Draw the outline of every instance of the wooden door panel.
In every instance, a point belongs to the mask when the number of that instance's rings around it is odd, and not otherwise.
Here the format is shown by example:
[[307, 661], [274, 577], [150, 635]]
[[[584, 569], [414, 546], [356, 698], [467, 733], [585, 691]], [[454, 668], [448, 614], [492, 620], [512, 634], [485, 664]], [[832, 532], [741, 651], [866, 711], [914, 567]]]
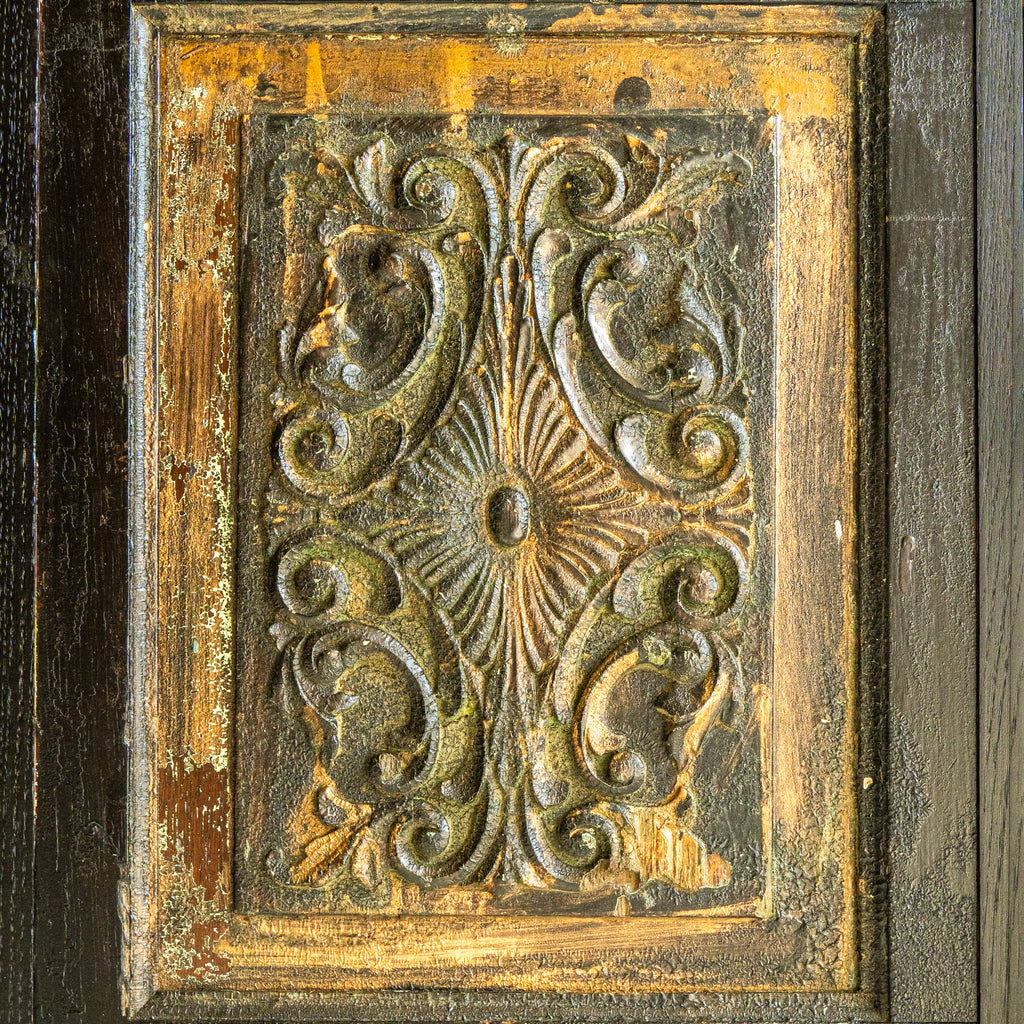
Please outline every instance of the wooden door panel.
[[558, 3], [212, 4], [45, 0], [29, 13], [11, 2], [0, 102], [8, 137], [0, 157], [5, 275], [0, 298], [8, 438], [0, 543], [11, 566], [0, 610], [11, 644], [3, 715], [1, 1014], [12, 1021], [224, 1020], [890, 1021], [1007, 1024], [1020, 1018], [1017, 725], [1020, 544], [1015, 543], [1020, 364], [1020, 7], [1009, 0], [722, 6]]
[[136, 418], [132, 874], [125, 898], [129, 1003], [139, 1014], [278, 1013], [276, 991], [294, 1016], [420, 1014], [419, 990], [457, 988], [478, 1012], [575, 993], [599, 1016], [621, 999], [648, 1015], [656, 1000], [674, 1020], [820, 1006], [826, 1019], [882, 1019], [885, 1011], [879, 870], [862, 838], [877, 827], [881, 699], [877, 504], [881, 345], [872, 299], [879, 279], [871, 80], [882, 19], [868, 8], [697, 11], [458, 8], [450, 18], [412, 8], [291, 9], [259, 24], [235, 7], [138, 8], [134, 412]]

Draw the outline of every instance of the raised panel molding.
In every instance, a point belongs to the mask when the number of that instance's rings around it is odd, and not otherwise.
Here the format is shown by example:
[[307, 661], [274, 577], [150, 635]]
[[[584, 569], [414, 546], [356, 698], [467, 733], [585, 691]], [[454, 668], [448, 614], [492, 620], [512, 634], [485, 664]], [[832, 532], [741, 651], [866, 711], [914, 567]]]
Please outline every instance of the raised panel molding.
[[[492, 117], [480, 124], [461, 118], [366, 134], [355, 147], [330, 142], [351, 132], [334, 121], [279, 127], [281, 156], [252, 158], [250, 181], [274, 181], [273, 217], [249, 217], [254, 267], [250, 306], [277, 292], [282, 302], [245, 332], [249, 351], [270, 350], [245, 370], [243, 482], [272, 457], [263, 501], [241, 517], [246, 566], [265, 549], [263, 579], [245, 571], [239, 603], [281, 651], [270, 670], [284, 715], [311, 729], [305, 778], [284, 751], [303, 747], [288, 728], [268, 757], [262, 791], [238, 790], [254, 824], [276, 818], [282, 833], [246, 843], [305, 907], [323, 906], [417, 909], [423, 890], [452, 890], [453, 910], [482, 913], [546, 889], [579, 893], [587, 906], [636, 913], [713, 888], [754, 897], [762, 842], [757, 717], [744, 712], [762, 686], [740, 667], [754, 516], [742, 362], [745, 328], [733, 276], [757, 290], [757, 243], [719, 194], [745, 186], [751, 163], [738, 153], [686, 148], [682, 156], [658, 155], [657, 128], [645, 142], [634, 123], [559, 122], [526, 131]], [[732, 886], [732, 863], [701, 840], [694, 774], [705, 736], [716, 723], [729, 723], [713, 772], [725, 783], [746, 751], [750, 802], [718, 844], [747, 848]], [[292, 802], [267, 813], [276, 765], [298, 788]], [[272, 654], [245, 661], [264, 687]], [[258, 246], [280, 223], [284, 252]], [[573, 908], [553, 892], [533, 912]], [[276, 732], [262, 717], [251, 744]], [[712, 906], [725, 896], [703, 892], [698, 902]], [[403, 146], [398, 130], [422, 136]]]
[[124, 891], [126, 1006], [138, 1016], [437, 1020], [439, 998], [460, 1020], [558, 1011], [556, 992], [575, 999], [568, 1019], [747, 1019], [886, 1020], [883, 863], [869, 839], [881, 820], [883, 665], [879, 619], [878, 433], [877, 209], [861, 190], [875, 172], [869, 83], [883, 17], [865, 8], [715, 9], [668, 8], [459, 5], [434, 23], [415, 5], [277, 8], [139, 6], [135, 13], [134, 511], [131, 877]]

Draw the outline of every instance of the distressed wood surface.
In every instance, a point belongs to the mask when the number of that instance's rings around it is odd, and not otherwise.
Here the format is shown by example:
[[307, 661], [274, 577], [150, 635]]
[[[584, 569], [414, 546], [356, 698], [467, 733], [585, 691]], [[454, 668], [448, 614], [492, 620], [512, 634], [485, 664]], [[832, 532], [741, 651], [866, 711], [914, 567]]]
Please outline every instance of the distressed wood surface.
[[[766, 270], [756, 256], [771, 236], [772, 133], [765, 118], [662, 118], [636, 111], [597, 127], [563, 115], [542, 126], [511, 114], [386, 120], [267, 118], [250, 120], [245, 194], [248, 284], [243, 302], [240, 469], [237, 707], [247, 710], [244, 749], [258, 771], [237, 771], [237, 814], [236, 906], [424, 913], [642, 914], [754, 905], [763, 827], [758, 719], [766, 635], [747, 625], [743, 607], [765, 602], [771, 582], [766, 473], [772, 342]], [[449, 850], [428, 856], [403, 844], [399, 862], [388, 847], [389, 822], [424, 812], [453, 835]], [[705, 467], [697, 470], [643, 442], [667, 428], [704, 439]], [[332, 173], [353, 158], [427, 202], [413, 209], [367, 179], [364, 187]], [[603, 172], [630, 191], [621, 205], [573, 198], [589, 174]], [[571, 814], [597, 842], [588, 857], [556, 836]], [[626, 463], [609, 440], [623, 414], [641, 429]], [[296, 722], [299, 707], [324, 739], [314, 768]], [[307, 652], [323, 642], [343, 668], [339, 684]], [[709, 781], [720, 776], [747, 789], [727, 807]], [[644, 130], [657, 122], [671, 133], [663, 154]], [[642, 579], [676, 586], [668, 606]], [[287, 362], [278, 357], [281, 316], [287, 316]], [[350, 390], [332, 369], [343, 347]], [[591, 332], [599, 333], [611, 363], [600, 363]], [[659, 295], [687, 311], [672, 322]], [[325, 683], [349, 688], [340, 708]], [[655, 395], [665, 383], [681, 414]], [[283, 604], [268, 621], [267, 592]], [[698, 686], [686, 699], [671, 678]], [[282, 700], [262, 699], [270, 679]], [[677, 737], [661, 748], [664, 721]], [[267, 851], [283, 859], [269, 873]]]
[[[582, 35], [644, 39], [657, 32], [681, 33], [702, 32], [716, 36], [749, 35], [751, 19], [757, 19], [766, 29], [783, 35], [819, 32], [825, 18], [841, 33], [856, 31], [863, 11], [872, 5], [808, 4], [701, 5], [680, 3], [624, 4], [619, 5], [567, 3], [563, 0], [533, 0], [520, 6], [499, 3], [427, 2], [412, 1], [393, 4], [341, 3], [326, 10], [303, 4], [178, 3], [146, 2], [135, 5], [157, 29], [167, 32], [217, 36], [227, 31], [244, 36], [256, 34], [337, 32], [365, 35], [408, 33], [424, 38], [452, 37], [463, 34], [516, 40], [524, 31], [554, 33], [569, 38]], [[379, 69], [386, 76], [391, 69]]]
[[[890, 305], [890, 575], [891, 641], [889, 760], [892, 1012], [894, 1021], [974, 1021], [976, 1016], [975, 886], [976, 800], [972, 767], [976, 758], [974, 729], [975, 595], [973, 510], [974, 446], [974, 370], [972, 296], [972, 158], [961, 141], [971, 130], [970, 8], [966, 5], [904, 9], [890, 14], [889, 271]], [[939, 419], [930, 412], [938, 403], [944, 410]]]
[[[120, 1021], [117, 883], [124, 850], [124, 650], [126, 645], [124, 408], [123, 403], [127, 231], [127, 12], [124, 4], [80, 0], [60, 5], [45, 0], [41, 150], [42, 271], [41, 275], [39, 512], [41, 587], [39, 591], [39, 816], [42, 854], [37, 875], [37, 1011], [33, 1016], [27, 978], [29, 930], [0, 941], [15, 974], [3, 1007], [15, 1021]], [[978, 94], [990, 117], [978, 138], [983, 169], [979, 211], [987, 223], [978, 244], [985, 267], [978, 294], [991, 329], [981, 334], [979, 371], [993, 386], [979, 408], [981, 437], [990, 461], [979, 466], [984, 490], [995, 498], [982, 508], [982, 659], [983, 755], [982, 808], [984, 819], [982, 883], [984, 904], [982, 1020], [1005, 1024], [1020, 1018], [1020, 896], [1012, 875], [1019, 870], [1020, 817], [1019, 716], [1003, 713], [1019, 695], [1019, 647], [1009, 643], [1020, 614], [1007, 598], [1021, 578], [1015, 508], [1020, 495], [1019, 447], [999, 442], [1018, 436], [1020, 364], [1019, 276], [1005, 270], [1021, 252], [1019, 225], [1004, 205], [1021, 187], [1011, 185], [1020, 150], [1006, 146], [1006, 138], [1019, 139], [1019, 7], [994, 0], [979, 4], [979, 47], [990, 73], [982, 71]], [[512, 1008], [485, 998], [423, 993], [389, 1009], [382, 998], [358, 997], [352, 1005], [407, 1021], [410, 1007], [423, 1018], [477, 1020], [511, 1010], [518, 1020], [567, 1020], [616, 1013], [576, 995], [523, 998]], [[261, 1015], [326, 1020], [326, 1007], [312, 998], [267, 996]], [[763, 1004], [762, 1021], [778, 1021], [809, 1012], [807, 1003], [797, 996]], [[242, 1011], [228, 994], [189, 1009], [193, 1021]], [[28, 877], [29, 848], [19, 843], [10, 860], [15, 876]], [[932, 390], [927, 410], [940, 423], [949, 392]], [[914, 294], [894, 292], [892, 312], [920, 308]], [[10, 701], [3, 720], [9, 737], [26, 705]], [[25, 485], [22, 464], [10, 461], [16, 502]], [[889, 16], [905, 16], [925, 5], [893, 4]], [[16, 816], [30, 799], [7, 788]], [[26, 171], [13, 146], [4, 148], [17, 172]], [[727, 1000], [722, 999], [712, 1015], [727, 1020]], [[20, 372], [13, 392], [28, 400]], [[639, 1019], [635, 1006], [622, 1004], [626, 1019]], [[949, 999], [950, 987], [942, 980], [936, 998]], [[11, 533], [24, 552], [24, 526]], [[890, 43], [890, 55], [898, 65], [901, 52]], [[921, 98], [923, 114], [936, 100]]]
[[33, 914], [32, 901], [33, 823], [32, 770], [33, 752], [33, 485], [35, 273], [35, 193], [34, 126], [36, 39], [36, 10], [31, 4], [8, 0], [0, 8], [4, 31], [0, 41], [0, 263], [0, 523], [0, 630], [3, 638], [3, 682], [0, 691], [0, 775], [5, 779], [0, 798], [0, 1017], [7, 1020], [30, 1020], [33, 1010]]
[[[863, 434], [877, 446], [880, 405], [876, 201], [857, 202], [855, 176], [869, 169], [878, 149], [868, 118], [881, 96], [856, 71], [877, 75], [869, 42], [882, 21], [865, 9], [716, 11], [709, 32], [706, 12], [697, 10], [530, 8], [527, 17], [499, 8], [449, 9], [477, 32], [452, 33], [417, 21], [417, 8], [382, 8], [373, 13], [394, 33], [370, 32], [360, 8], [333, 9], [332, 31], [312, 32], [306, 8], [261, 9], [261, 25], [243, 7], [147, 8], [142, 22], [184, 34], [139, 50], [138, 199], [134, 368], [136, 489], [134, 776], [129, 998], [142, 1014], [228, 1011], [242, 1005], [253, 987], [333, 991], [334, 1013], [382, 1017], [423, 1014], [421, 1004], [398, 992], [374, 1009], [360, 993], [390, 985], [504, 989], [511, 1001], [521, 992], [574, 991], [583, 1001], [578, 1016], [611, 1010], [620, 996], [632, 995], [636, 1013], [681, 1018], [801, 1007], [824, 1020], [838, 1015], [877, 1020], [883, 1010], [872, 1003], [880, 991], [876, 864], [869, 841], [856, 853], [857, 827], [872, 835], [880, 776], [875, 722], [882, 667], [878, 658], [880, 522], [858, 516], [860, 501], [877, 513], [881, 491], [877, 452], [863, 449], [860, 420], [872, 421]], [[628, 447], [616, 419], [642, 418], [606, 388], [584, 383], [598, 372], [636, 373], [607, 337], [604, 357], [612, 371], [599, 371], [577, 354], [558, 354], [563, 343], [547, 334], [544, 303], [560, 301], [548, 266], [567, 256], [565, 247], [539, 263], [517, 233], [550, 215], [566, 244], [580, 226], [561, 207], [536, 200], [526, 185], [494, 187], [479, 211], [446, 178], [454, 161], [479, 183], [502, 153], [467, 150], [466, 133], [501, 130], [472, 123], [480, 111], [500, 110], [502, 118], [579, 117], [578, 112], [641, 119], [658, 129], [659, 110], [692, 110], [690, 129], [703, 117], [773, 117], [771, 131], [753, 132], [747, 145], [772, 145], [778, 174], [777, 241], [750, 257], [775, 275], [778, 364], [774, 370], [753, 333], [747, 360], [763, 376], [751, 378], [751, 452], [758, 451], [765, 483], [753, 506], [778, 561], [775, 581], [761, 562], [750, 593], [762, 596], [750, 608], [773, 624], [771, 717], [752, 719], [767, 752], [762, 756], [771, 796], [759, 812], [765, 831], [765, 889], [758, 905], [726, 902], [718, 913], [705, 895], [690, 907], [676, 892], [674, 921], [636, 919], [656, 904], [629, 901], [642, 881], [694, 892], [725, 879], [700, 862], [633, 845], [602, 862], [574, 852], [570, 861], [539, 854], [536, 864], [515, 843], [532, 843], [548, 828], [543, 815], [612, 814], [579, 802], [585, 786], [572, 781], [575, 806], [559, 810], [561, 799], [522, 812], [538, 818], [527, 830], [518, 825], [496, 850], [502, 875], [489, 875], [489, 864], [465, 877], [477, 890], [453, 893], [448, 915], [436, 912], [449, 897], [428, 873], [399, 891], [399, 903], [385, 893], [395, 866], [406, 878], [431, 868], [414, 846], [396, 852], [408, 814], [422, 814], [419, 803], [387, 811], [391, 775], [400, 780], [416, 742], [379, 757], [377, 796], [386, 802], [376, 833], [358, 825], [358, 814], [372, 822], [373, 803], [343, 796], [352, 775], [330, 775], [338, 767], [338, 744], [305, 784], [313, 810], [302, 811], [299, 849], [283, 831], [282, 851], [272, 858], [274, 834], [249, 825], [273, 817], [268, 807], [289, 798], [288, 774], [258, 751], [282, 715], [266, 696], [277, 654], [254, 660], [246, 652], [253, 643], [266, 647], [266, 625], [271, 620], [301, 698], [315, 714], [309, 721], [314, 745], [358, 699], [359, 661], [347, 664], [351, 637], [359, 637], [363, 658], [376, 644], [403, 672], [428, 679], [433, 653], [420, 670], [409, 650], [425, 643], [414, 621], [388, 617], [403, 611], [404, 581], [392, 602], [376, 599], [373, 569], [342, 581], [337, 542], [320, 539], [312, 573], [271, 542], [272, 566], [258, 538], [294, 514], [323, 534], [377, 502], [384, 520], [366, 535], [405, 576], [416, 574], [430, 614], [448, 612], [460, 645], [454, 664], [472, 680], [497, 674], [459, 618], [460, 601], [431, 578], [416, 547], [436, 500], [456, 531], [465, 530], [457, 495], [432, 498], [438, 482], [409, 491], [417, 467], [457, 477], [458, 452], [437, 447], [481, 401], [490, 408], [481, 379], [493, 379], [495, 432], [514, 441], [523, 431], [528, 455], [531, 404], [514, 396], [532, 381], [558, 403], [556, 377], [583, 424], [572, 438], [612, 483], [620, 480], [608, 438], [614, 434], [637, 479], [651, 479], [663, 495], [644, 504], [634, 483], [610, 505], [604, 489], [594, 492], [589, 514], [612, 516], [613, 558], [593, 547], [584, 574], [602, 582], [626, 542], [614, 540], [615, 530], [633, 530], [619, 506], [622, 499], [655, 525], [667, 495], [705, 483], [706, 467], [684, 483], [672, 457]], [[462, 341], [471, 359], [484, 361], [460, 382], [461, 364], [427, 355], [435, 390], [449, 380], [462, 389], [455, 407], [441, 421], [424, 420], [407, 406], [384, 407], [403, 423], [397, 437], [412, 437], [394, 481], [387, 477], [373, 493], [333, 460], [342, 440], [371, 465], [371, 482], [395, 454], [384, 456], [374, 445], [387, 447], [386, 417], [377, 414], [371, 440], [356, 412], [317, 411], [330, 394], [334, 346], [345, 356], [345, 386], [358, 394], [360, 359], [369, 358], [366, 374], [385, 373], [353, 342], [363, 300], [341, 279], [351, 271], [335, 251], [299, 241], [303, 223], [327, 246], [332, 235], [324, 215], [310, 216], [301, 197], [326, 173], [324, 188], [353, 160], [355, 197], [330, 199], [329, 217], [370, 216], [359, 237], [376, 232], [392, 246], [405, 246], [403, 259], [366, 272], [397, 274], [386, 300], [401, 309], [403, 295], [410, 310], [416, 305], [399, 281], [432, 245], [431, 204], [453, 202], [467, 229], [449, 239], [461, 256], [448, 262], [441, 249], [429, 257], [442, 268], [445, 303], [483, 306], [482, 324]], [[336, 149], [328, 138], [312, 145], [316, 153], [312, 178], [297, 169], [305, 165], [301, 147], [285, 163], [284, 254], [259, 242], [282, 229], [253, 214], [245, 226], [255, 323], [262, 328], [243, 335], [242, 366], [272, 366], [277, 353], [280, 379], [249, 369], [243, 382], [236, 381], [239, 316], [250, 315], [235, 296], [239, 152], [260, 152], [253, 124], [280, 131], [339, 131], [324, 115], [365, 119], [367, 104], [392, 120], [363, 156]], [[502, 656], [516, 667], [509, 685], [516, 696], [493, 698], [491, 715], [517, 748], [494, 757], [485, 751], [489, 783], [515, 800], [535, 801], [531, 794], [516, 797], [518, 749], [533, 742], [508, 701], [521, 709], [542, 668], [553, 671], [563, 651], [561, 630], [513, 616], [501, 624], [511, 638]], [[445, 139], [434, 144], [432, 162], [441, 160], [441, 144], [449, 165], [404, 182], [414, 190], [391, 214], [391, 153], [404, 145], [397, 127], [405, 116], [443, 118]], [[622, 215], [604, 200], [587, 216], [600, 225], [604, 246], [655, 212], [700, 242], [698, 215], [714, 223], [709, 202], [682, 200], [681, 184], [673, 184], [673, 200], [653, 198]], [[589, 174], [613, 190], [615, 159], [590, 139], [573, 160], [592, 161], [597, 171], [559, 167], [564, 141], [539, 144], [516, 159], [539, 161], [540, 173], [581, 191], [565, 208], [597, 201]], [[531, 495], [544, 476], [489, 497], [520, 500], [485, 522], [496, 546], [530, 552]], [[646, 151], [639, 138], [631, 140], [620, 176], [630, 191], [654, 187], [635, 183], [660, 165], [656, 181], [673, 181], [687, 166], [655, 131], [656, 151]], [[574, 702], [573, 664], [588, 657], [596, 679], [610, 643], [624, 643], [629, 634], [615, 585], [618, 640], [603, 640], [587, 651], [576, 638], [555, 674], [554, 710], [564, 726], [576, 712], [559, 711], [558, 686]], [[728, 500], [721, 509], [694, 498], [681, 504], [700, 513], [698, 530], [729, 529], [739, 539], [743, 526], [729, 526], [730, 518], [746, 516], [744, 502], [730, 495], [742, 482], [742, 459], [719, 482]], [[243, 391], [246, 435], [238, 485], [252, 509], [241, 519], [240, 597], [233, 596], [235, 393]], [[576, 316], [586, 329], [614, 333], [593, 305], [596, 292], [617, 287], [625, 303], [629, 293], [610, 262]], [[564, 891], [596, 889], [583, 902], [558, 904], [562, 917], [542, 914], [543, 899], [515, 889], [522, 882], [536, 890], [556, 879]], [[246, 175], [261, 185], [244, 201], [257, 211], [266, 207], [278, 190], [273, 164], [245, 164]], [[459, 294], [457, 274], [472, 275], [475, 243], [489, 268], [493, 307], [484, 294]], [[707, 430], [720, 430], [718, 444], [740, 450], [738, 413], [706, 406]], [[294, 729], [276, 757], [301, 781], [306, 731]], [[333, 655], [302, 661], [303, 630], [328, 629], [318, 644], [347, 637]], [[599, 755], [614, 762], [614, 733], [585, 724], [590, 713], [580, 704], [581, 745], [612, 744]], [[326, 610], [378, 617], [371, 629], [343, 616], [340, 625], [320, 615], [323, 580], [333, 580]], [[711, 401], [731, 401], [732, 371], [726, 367], [709, 379]], [[299, 321], [293, 332], [281, 331], [275, 274], [286, 268], [284, 309]], [[629, 83], [649, 82], [643, 94], [649, 112], [626, 113]], [[457, 792], [436, 781], [453, 830], [459, 829]], [[236, 792], [253, 788], [248, 817], [234, 825]], [[450, 313], [436, 296], [437, 346], [445, 348], [444, 324]], [[806, 992], [756, 994], [766, 969], [777, 986]], [[671, 30], [654, 55], [640, 33]], [[677, 558], [661, 541], [665, 526], [644, 526], [657, 540], [653, 552]], [[704, 698], [714, 711], [721, 687], [706, 675]], [[314, 389], [308, 388], [304, 361], [318, 351]], [[360, 827], [347, 862], [346, 815]], [[396, 377], [416, 394], [416, 362]], [[534, 506], [558, 526], [556, 504], [550, 498]], [[268, 418], [259, 396], [273, 391], [278, 409]], [[684, 796], [692, 766], [672, 769]], [[354, 913], [375, 900], [384, 914], [370, 919]], [[447, 407], [445, 395], [427, 397], [430, 416]], [[519, 467], [521, 455], [501, 455], [506, 476]], [[587, 526], [580, 511], [559, 543]], [[297, 1015], [320, 1012], [316, 999], [294, 1006]], [[242, 741], [232, 753], [236, 717], [247, 725]], [[728, 154], [701, 158], [713, 169], [715, 162], [741, 165]], [[235, 661], [239, 649], [246, 667], [235, 693]], [[487, 805], [503, 837], [502, 804]], [[595, 958], [603, 965], [600, 977], [579, 972]], [[605, 612], [587, 611], [588, 638]], [[338, 867], [316, 851], [336, 844]], [[715, 597], [687, 598], [695, 610], [714, 604]], [[409, 225], [421, 225], [423, 245], [406, 237]], [[281, 823], [295, 815], [288, 805], [272, 808]], [[272, 600], [285, 610], [269, 618], [260, 610]], [[716, 660], [737, 659], [716, 639]], [[547, 371], [540, 352], [544, 345], [556, 345]], [[472, 725], [471, 709], [445, 729]], [[562, 133], [576, 129], [574, 120], [549, 122]], [[433, 684], [421, 681], [420, 694], [432, 706]], [[731, 628], [734, 616], [699, 614]], [[516, 916], [515, 900], [527, 898], [528, 917]], [[700, 751], [693, 725], [682, 744]], [[490, 242], [476, 224], [499, 224]], [[759, 431], [773, 439], [775, 456], [762, 447]], [[624, 282], [642, 278], [642, 269], [623, 270]], [[497, 841], [484, 829], [483, 858]], [[500, 412], [511, 394], [522, 410]], [[282, 908], [306, 911], [289, 919], [273, 912]], [[266, 31], [277, 17], [292, 31]], [[241, 873], [233, 881], [231, 838]], [[662, 629], [652, 610], [643, 627]], [[726, 674], [739, 694], [739, 668]], [[378, 332], [405, 321], [375, 321]], [[725, 300], [724, 293], [704, 312], [705, 319]], [[340, 896], [317, 885], [348, 886]], [[575, 905], [587, 912], [578, 920], [567, 917]], [[614, 794], [615, 778], [595, 784]], [[630, 386], [634, 396], [643, 390], [642, 375]], [[774, 490], [776, 506], [757, 504]], [[425, 729], [439, 716], [424, 709]], [[263, 494], [270, 494], [272, 515], [263, 510]], [[430, 643], [444, 645], [444, 635], [435, 630]], [[675, 824], [658, 827], [678, 840]], [[149, 110], [149, 150], [142, 119]], [[724, 218], [716, 232], [731, 238]], [[725, 575], [714, 590], [729, 593]], [[341, 747], [365, 742], [358, 733]], [[396, 737], [401, 722], [384, 723]], [[467, 419], [461, 436], [475, 436]], [[304, 122], [294, 116], [309, 112], [316, 116]], [[203, 990], [222, 990], [222, 996], [202, 995]]]
[[980, 887], [981, 908], [980, 1019], [986, 1024], [1010, 1024], [1024, 1018], [1024, 761], [1024, 531], [1021, 527], [1021, 508], [1024, 495], [1024, 231], [1021, 199], [1024, 189], [1022, 130], [1022, 9], [1014, 0], [979, 0], [976, 13], [977, 104], [978, 288], [979, 527]]
[[49, 1022], [118, 1020], [120, 1016], [118, 882], [126, 854], [125, 829], [126, 780], [124, 734], [127, 617], [126, 402], [128, 201], [127, 12], [125, 5], [76, 0], [42, 7], [40, 55], [39, 193], [37, 499], [37, 754], [35, 906], [36, 951], [35, 1020]]

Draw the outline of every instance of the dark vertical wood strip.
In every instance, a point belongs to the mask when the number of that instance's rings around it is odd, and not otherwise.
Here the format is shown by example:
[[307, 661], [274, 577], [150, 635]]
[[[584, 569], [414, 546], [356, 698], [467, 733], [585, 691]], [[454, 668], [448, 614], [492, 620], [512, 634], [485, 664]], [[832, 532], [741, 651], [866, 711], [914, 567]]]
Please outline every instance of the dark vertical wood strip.
[[35, 248], [35, 117], [37, 37], [35, 5], [24, 0], [2, 0], [0, 14], [4, 29], [0, 36], [0, 204], [0, 524], [0, 635], [3, 639], [4, 677], [0, 693], [0, 860], [0, 1018], [11, 1021], [30, 1021], [32, 1011], [33, 711], [33, 568]]
[[126, 689], [127, 524], [125, 358], [126, 354], [128, 229], [127, 6], [117, 0], [41, 2], [40, 89], [38, 412], [38, 768], [36, 887], [36, 1012], [38, 1021], [119, 1021], [117, 887], [125, 842], [124, 708]]
[[1021, 847], [1024, 830], [1024, 532], [1021, 528], [1024, 478], [1024, 256], [1022, 145], [1022, 14], [1020, 0], [979, 0], [976, 10], [977, 96], [979, 503], [979, 737], [981, 952], [980, 977], [982, 1024], [1015, 1024], [1024, 1018], [1024, 863]]
[[858, 133], [860, 156], [858, 175], [859, 420], [858, 427], [858, 599], [860, 608], [859, 691], [857, 734], [860, 779], [873, 781], [858, 786], [857, 837], [859, 845], [858, 928], [861, 945], [861, 985], [865, 990], [880, 993], [879, 1006], [888, 1006], [888, 971], [886, 879], [888, 867], [885, 846], [886, 822], [885, 787], [874, 781], [885, 779], [888, 713], [887, 671], [888, 667], [888, 446], [887, 429], [888, 373], [886, 319], [885, 215], [887, 160], [886, 131], [888, 58], [885, 17], [880, 14], [865, 25], [858, 62]]
[[890, 7], [890, 82], [889, 266], [890, 326], [890, 586], [891, 620], [890, 676], [891, 964], [892, 1020], [899, 1022], [976, 1022], [976, 764], [974, 458], [973, 185], [971, 138], [973, 120], [971, 7], [967, 4]]

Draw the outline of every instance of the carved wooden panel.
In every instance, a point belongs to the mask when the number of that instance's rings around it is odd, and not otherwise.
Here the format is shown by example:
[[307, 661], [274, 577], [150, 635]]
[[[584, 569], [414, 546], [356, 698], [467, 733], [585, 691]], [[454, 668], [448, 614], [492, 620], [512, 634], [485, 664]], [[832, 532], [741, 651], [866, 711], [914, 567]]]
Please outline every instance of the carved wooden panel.
[[562, 991], [576, 1019], [605, 1019], [625, 1006], [633, 1019], [777, 1019], [812, 1008], [818, 1019], [884, 1020], [879, 868], [870, 839], [879, 766], [874, 707], [883, 690], [857, 564], [870, 532], [874, 349], [870, 311], [872, 213], [856, 186], [871, 170], [872, 137], [861, 77], [879, 19], [859, 9], [595, 8], [417, 5], [312, 9], [140, 7], [137, 20], [136, 513], [133, 846], [125, 968], [128, 1004], [141, 1013], [424, 1020], [534, 1013]]
[[[262, 306], [245, 332], [240, 479], [254, 488], [242, 515], [240, 616], [267, 638], [241, 654], [252, 706], [272, 678], [279, 700], [256, 718], [247, 746], [264, 748], [263, 786], [238, 788], [253, 863], [238, 863], [255, 905], [471, 911], [529, 905], [534, 912], [634, 910], [710, 905], [759, 896], [761, 786], [756, 721], [761, 655], [753, 641], [740, 653], [752, 553], [753, 503], [744, 344], [759, 373], [771, 370], [766, 288], [758, 255], [767, 241], [771, 171], [766, 119], [729, 126], [744, 153], [707, 147], [708, 124], [684, 122], [665, 128], [620, 116], [521, 122], [491, 116], [383, 124], [279, 117], [253, 119], [249, 235], [255, 269], [244, 309]], [[734, 742], [722, 744], [713, 773], [746, 782], [746, 803], [701, 819], [694, 775], [706, 735], [726, 722]], [[708, 850], [700, 833], [717, 829], [719, 852]], [[267, 870], [284, 889], [260, 883]]]

